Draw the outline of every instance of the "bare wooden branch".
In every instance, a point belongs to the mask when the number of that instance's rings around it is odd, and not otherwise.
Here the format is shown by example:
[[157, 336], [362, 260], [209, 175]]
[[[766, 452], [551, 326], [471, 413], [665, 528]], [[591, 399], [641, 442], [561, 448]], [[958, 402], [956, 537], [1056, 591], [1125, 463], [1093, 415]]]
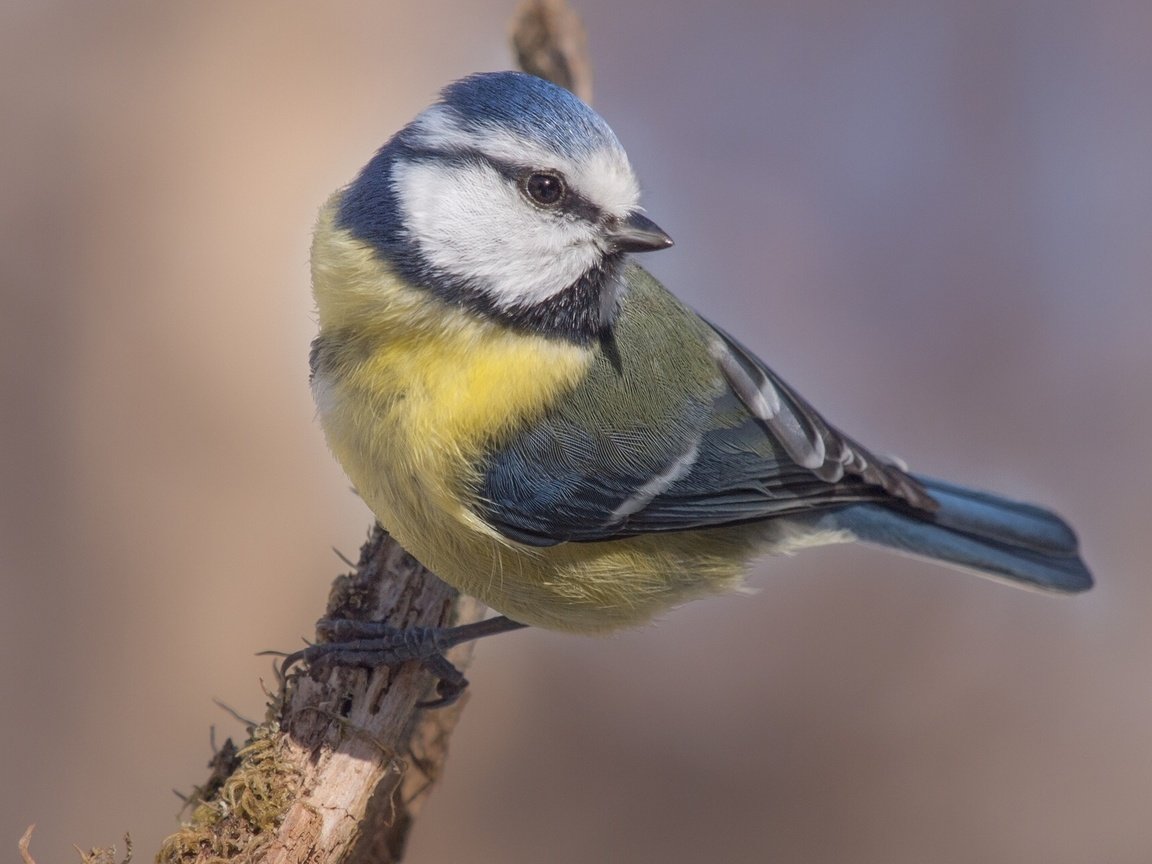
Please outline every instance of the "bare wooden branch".
[[[165, 842], [155, 860], [160, 864], [223, 864], [242, 861], [269, 864], [388, 864], [401, 861], [411, 826], [440, 774], [451, 735], [468, 695], [451, 707], [427, 710], [417, 704], [429, 698], [433, 677], [414, 663], [390, 669], [364, 670], [337, 668], [312, 677], [298, 674], [278, 684], [264, 722], [250, 729], [250, 738], [238, 751], [229, 740], [213, 760], [211, 778], [191, 796], [192, 818]], [[423, 568], [377, 525], [364, 545], [354, 572], [334, 581], [325, 617], [383, 620], [396, 627], [447, 626], [481, 620], [487, 610], [476, 600], [464, 597]], [[562, 0], [527, 0], [513, 21], [513, 44], [522, 68], [571, 89], [587, 101], [591, 99], [591, 74], [583, 25]], [[473, 651], [471, 642], [450, 651], [449, 660], [464, 669]]]
[[512, 21], [512, 46], [521, 69], [565, 87], [589, 104], [592, 100], [592, 69], [588, 54], [586, 31], [580, 17], [564, 0], [523, 0]]
[[23, 864], [37, 864], [31, 855], [29, 848], [33, 832], [35, 828], [35, 824], [30, 824], [18, 842], [18, 847]]
[[[417, 704], [429, 698], [434, 678], [413, 663], [393, 669], [363, 670], [339, 668], [318, 676], [294, 675], [274, 698], [268, 717], [239, 752], [239, 765], [206, 799], [198, 802], [190, 822], [164, 843], [157, 862], [194, 862], [249, 861], [282, 864], [301, 862], [339, 862], [349, 864], [400, 862], [410, 826], [440, 772], [450, 736], [466, 699], [446, 709], [423, 710]], [[386, 621], [395, 626], [444, 626], [482, 619], [485, 609], [478, 601], [463, 598], [412, 559], [377, 525], [362, 550], [355, 572], [335, 580], [325, 616]], [[455, 648], [449, 659], [463, 666], [470, 656], [471, 645]]]

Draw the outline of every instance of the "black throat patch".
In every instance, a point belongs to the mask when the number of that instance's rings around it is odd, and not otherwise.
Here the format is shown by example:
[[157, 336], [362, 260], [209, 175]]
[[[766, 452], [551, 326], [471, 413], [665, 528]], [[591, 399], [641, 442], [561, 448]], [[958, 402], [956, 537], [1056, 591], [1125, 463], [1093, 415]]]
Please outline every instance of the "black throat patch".
[[463, 300], [473, 310], [525, 332], [561, 338], [584, 346], [604, 339], [606, 334], [610, 334], [618, 312], [619, 298], [622, 287], [621, 273], [623, 257], [619, 252], [605, 257], [600, 264], [586, 272], [571, 285], [538, 304], [507, 307], [497, 305], [486, 292], [464, 291]]

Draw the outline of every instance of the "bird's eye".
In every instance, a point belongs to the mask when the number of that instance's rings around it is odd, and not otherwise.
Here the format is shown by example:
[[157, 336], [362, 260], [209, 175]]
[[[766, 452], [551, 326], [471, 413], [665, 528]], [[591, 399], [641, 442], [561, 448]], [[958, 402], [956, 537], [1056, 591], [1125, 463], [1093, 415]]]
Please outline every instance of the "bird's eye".
[[566, 184], [561, 176], [555, 173], [533, 172], [525, 177], [522, 182], [522, 192], [535, 204], [545, 207], [553, 207], [561, 203], [567, 192]]

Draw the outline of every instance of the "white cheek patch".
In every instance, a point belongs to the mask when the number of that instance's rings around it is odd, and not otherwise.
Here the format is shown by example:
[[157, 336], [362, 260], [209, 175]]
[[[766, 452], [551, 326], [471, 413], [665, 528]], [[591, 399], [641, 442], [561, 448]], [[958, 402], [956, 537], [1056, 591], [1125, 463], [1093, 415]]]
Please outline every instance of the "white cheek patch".
[[408, 231], [431, 266], [476, 284], [503, 308], [540, 303], [573, 284], [599, 261], [595, 227], [578, 220], [568, 220], [535, 209], [524, 200], [516, 187], [489, 165], [413, 161], [397, 163], [393, 169], [393, 181]]
[[430, 149], [459, 150], [475, 150], [495, 160], [528, 167], [554, 170], [564, 175], [573, 189], [610, 215], [623, 218], [638, 209], [639, 187], [625, 152], [618, 146], [599, 149], [585, 157], [572, 159], [534, 141], [497, 127], [469, 128], [462, 126], [453, 111], [438, 104], [425, 111], [412, 125], [416, 142]]

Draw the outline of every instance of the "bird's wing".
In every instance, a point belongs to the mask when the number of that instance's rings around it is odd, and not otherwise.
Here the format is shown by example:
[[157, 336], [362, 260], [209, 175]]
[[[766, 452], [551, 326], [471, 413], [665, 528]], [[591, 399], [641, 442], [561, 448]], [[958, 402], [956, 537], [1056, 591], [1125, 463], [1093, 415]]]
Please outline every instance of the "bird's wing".
[[739, 342], [721, 329], [708, 323], [720, 340], [713, 353], [730, 388], [751, 413], [794, 461], [828, 483], [835, 484], [854, 478], [881, 489], [891, 497], [902, 500], [912, 507], [930, 512], [935, 509], [935, 502], [920, 483], [898, 466], [879, 458], [832, 426], [800, 395]]
[[918, 482], [895, 465], [882, 461], [828, 424], [810, 405], [745, 348], [717, 327], [706, 329], [708, 350], [715, 364], [715, 387], [709, 393], [687, 398], [659, 424], [621, 426], [620, 422], [554, 413], [488, 458], [479, 491], [481, 515], [497, 530], [515, 541], [542, 547], [568, 541], [603, 541], [646, 533], [714, 527], [807, 512], [853, 501], [901, 501], [910, 508], [931, 511], [936, 504]]

